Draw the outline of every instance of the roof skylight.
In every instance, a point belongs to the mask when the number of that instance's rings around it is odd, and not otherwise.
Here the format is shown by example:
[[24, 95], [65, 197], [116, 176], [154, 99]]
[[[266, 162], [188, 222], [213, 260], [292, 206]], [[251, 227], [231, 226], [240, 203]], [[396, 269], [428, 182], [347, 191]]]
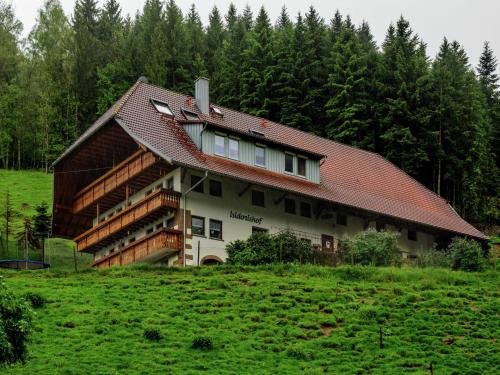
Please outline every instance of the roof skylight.
[[151, 99], [151, 101], [157, 111], [162, 114], [169, 116], [173, 116], [173, 113], [168, 104], [154, 99]]
[[253, 129], [249, 129], [249, 132], [253, 134], [254, 135], [262, 137], [265, 137], [265, 134], [259, 131]]
[[221, 110], [219, 108], [212, 106], [211, 108], [212, 110], [216, 115], [223, 116], [223, 114]]
[[182, 109], [182, 112], [184, 116], [187, 120], [199, 120], [199, 115], [197, 113], [184, 109]]

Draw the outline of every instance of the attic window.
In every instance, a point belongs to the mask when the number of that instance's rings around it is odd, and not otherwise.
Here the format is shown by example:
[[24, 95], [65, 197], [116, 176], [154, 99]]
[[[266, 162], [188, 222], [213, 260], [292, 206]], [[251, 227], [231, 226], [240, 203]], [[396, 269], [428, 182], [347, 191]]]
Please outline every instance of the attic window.
[[265, 134], [256, 130], [252, 129], [249, 129], [249, 132], [254, 135], [261, 137], [265, 137]]
[[184, 109], [181, 110], [184, 116], [187, 120], [199, 120], [199, 117], [197, 113]]
[[157, 100], [151, 99], [151, 101], [157, 111], [162, 114], [169, 116], [173, 116], [173, 113], [168, 104]]
[[222, 112], [219, 108], [215, 107], [212, 106], [211, 108], [212, 112], [218, 116], [223, 117], [223, 113]]

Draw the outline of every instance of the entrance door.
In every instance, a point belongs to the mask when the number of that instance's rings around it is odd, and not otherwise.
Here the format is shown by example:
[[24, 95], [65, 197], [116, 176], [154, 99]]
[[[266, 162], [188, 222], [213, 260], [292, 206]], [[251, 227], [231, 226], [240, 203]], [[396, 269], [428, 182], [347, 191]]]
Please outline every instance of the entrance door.
[[334, 241], [333, 236], [324, 234], [323, 233], [321, 237], [322, 239], [322, 251], [329, 252], [333, 252], [334, 250]]

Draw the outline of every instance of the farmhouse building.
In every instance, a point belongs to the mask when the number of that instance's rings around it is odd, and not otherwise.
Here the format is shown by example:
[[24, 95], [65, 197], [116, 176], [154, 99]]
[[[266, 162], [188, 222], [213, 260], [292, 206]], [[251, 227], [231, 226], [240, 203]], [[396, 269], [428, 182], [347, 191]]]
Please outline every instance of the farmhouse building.
[[444, 199], [429, 190], [379, 155], [351, 147], [260, 118], [209, 103], [209, 81], [200, 77], [195, 84], [195, 98], [154, 86], [141, 79], [85, 132], [54, 164], [53, 235], [73, 239], [79, 252], [93, 253], [95, 267], [102, 268], [142, 261], [160, 262], [171, 265], [196, 265], [225, 261], [225, 247], [230, 241], [246, 238], [256, 231], [277, 232], [289, 230], [322, 251], [336, 252], [339, 238], [370, 228], [400, 231], [400, 247], [406, 257], [444, 243], [457, 235], [486, 240], [484, 235], [460, 217]]

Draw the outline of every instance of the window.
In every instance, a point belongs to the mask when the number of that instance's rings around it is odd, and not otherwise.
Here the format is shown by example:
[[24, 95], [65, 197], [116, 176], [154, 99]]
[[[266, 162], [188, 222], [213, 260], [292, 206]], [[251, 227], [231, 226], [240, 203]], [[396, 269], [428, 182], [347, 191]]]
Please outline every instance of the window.
[[300, 214], [301, 216], [310, 218], [311, 216], [311, 204], [310, 204], [306, 202], [301, 202], [300, 207]]
[[162, 223], [157, 224], [155, 229], [158, 230], [159, 230], [164, 227], [163, 225], [163, 221]]
[[286, 198], [285, 201], [285, 212], [291, 214], [296, 214], [296, 205], [295, 200]]
[[417, 232], [414, 230], [408, 230], [408, 240], [413, 241], [417, 241]]
[[217, 115], [222, 117], [223, 115], [222, 111], [219, 108], [215, 107], [211, 107], [211, 109], [213, 112], [214, 113]]
[[346, 226], [347, 224], [347, 216], [343, 214], [337, 213], [336, 218], [336, 223], [339, 225]]
[[[201, 179], [202, 181], [202, 177], [194, 175], [191, 175], [191, 187], [195, 186]], [[203, 182], [200, 183], [192, 190], [200, 193], [204, 193]]]
[[285, 171], [289, 173], [294, 173], [294, 156], [290, 154], [285, 153]]
[[265, 167], [266, 162], [265, 157], [265, 147], [259, 146], [257, 145], [255, 149], [255, 164], [262, 167]]
[[386, 224], [382, 222], [377, 221], [376, 224], [376, 229], [377, 231], [381, 231], [385, 230], [386, 226]]
[[187, 120], [199, 120], [199, 117], [197, 113], [184, 109], [182, 109], [182, 112], [184, 116]]
[[161, 190], [163, 187], [163, 183], [159, 183], [161, 184], [156, 185], [155, 190]]
[[252, 205], [261, 207], [265, 207], [265, 193], [261, 191], [253, 190], [252, 191]]
[[268, 229], [257, 227], [253, 226], [252, 229], [252, 234], [259, 233], [268, 233]]
[[172, 218], [168, 219], [166, 225], [167, 223], [167, 228], [174, 228], [175, 226], [175, 218]]
[[148, 229], [147, 228], [146, 235], [147, 235], [151, 234], [154, 230], [154, 228], [152, 227]]
[[265, 134], [259, 131], [254, 129], [250, 129], [249, 132], [254, 135], [257, 136], [261, 137], [265, 137]]
[[239, 141], [235, 139], [231, 139], [230, 137], [229, 142], [229, 158], [237, 160], [239, 160]]
[[135, 237], [131, 237], [128, 241], [129, 245], [130, 244], [134, 242], [135, 242], [136, 238]]
[[217, 155], [221, 156], [225, 156], [225, 137], [217, 134], [215, 134], [215, 148], [214, 153]]
[[205, 236], [205, 219], [202, 217], [192, 216], [191, 220], [191, 224], [192, 234], [195, 235], [201, 236]]
[[171, 177], [167, 180], [167, 189], [170, 190], [174, 190], [174, 179], [175, 178]]
[[302, 157], [298, 157], [297, 160], [297, 174], [304, 177], [306, 176], [306, 161], [307, 159]]
[[151, 189], [145, 192], [145, 196], [146, 196], [150, 195], [153, 191], [153, 189]]
[[173, 116], [173, 113], [170, 108], [166, 103], [155, 100], [152, 99], [151, 101], [155, 108], [159, 113], [164, 114], [169, 116]]
[[217, 239], [222, 240], [222, 222], [217, 220], [211, 219], [210, 218], [209, 227], [209, 237], [213, 239]]
[[220, 197], [222, 196], [222, 185], [220, 181], [213, 180], [209, 180], [209, 194], [213, 196]]

